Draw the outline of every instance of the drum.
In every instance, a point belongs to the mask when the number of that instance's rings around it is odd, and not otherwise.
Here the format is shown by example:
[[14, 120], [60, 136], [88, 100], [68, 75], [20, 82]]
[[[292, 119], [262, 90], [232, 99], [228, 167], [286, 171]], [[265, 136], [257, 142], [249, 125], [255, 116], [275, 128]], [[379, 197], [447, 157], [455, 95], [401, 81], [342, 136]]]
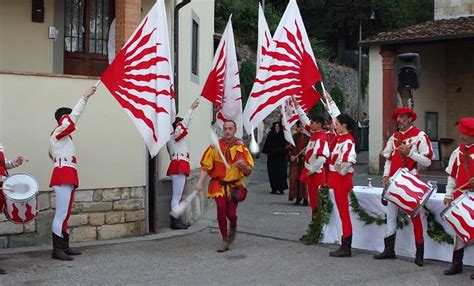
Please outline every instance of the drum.
[[25, 173], [20, 173], [9, 176], [3, 183], [3, 191], [5, 202], [4, 213], [7, 219], [14, 223], [22, 224], [27, 223], [35, 219], [39, 211], [38, 194], [39, 196], [39, 185], [35, 178]]
[[403, 211], [411, 218], [415, 217], [427, 201], [435, 189], [434, 187], [429, 184], [424, 182], [416, 176], [409, 172], [406, 168], [399, 169], [390, 179], [388, 187], [383, 190], [382, 197], [398, 206]]
[[467, 192], [460, 196], [445, 208], [441, 213], [441, 218], [447, 222], [451, 226], [455, 232], [464, 242], [468, 243], [474, 240], [474, 192]]

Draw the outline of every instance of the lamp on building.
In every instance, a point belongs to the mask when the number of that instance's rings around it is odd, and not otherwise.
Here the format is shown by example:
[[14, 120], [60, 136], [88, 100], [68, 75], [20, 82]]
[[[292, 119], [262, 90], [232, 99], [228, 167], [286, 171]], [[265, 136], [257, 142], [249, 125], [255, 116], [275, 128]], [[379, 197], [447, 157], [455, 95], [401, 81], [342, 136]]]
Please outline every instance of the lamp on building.
[[[361, 68], [362, 54], [362, 48], [359, 43], [358, 48], [358, 83], [357, 104], [357, 115], [356, 119], [360, 122], [360, 114], [361, 94], [361, 72], [362, 66]], [[362, 17], [360, 17], [359, 20], [359, 42], [362, 41]], [[376, 20], [375, 11], [372, 7], [369, 19], [372, 20]]]

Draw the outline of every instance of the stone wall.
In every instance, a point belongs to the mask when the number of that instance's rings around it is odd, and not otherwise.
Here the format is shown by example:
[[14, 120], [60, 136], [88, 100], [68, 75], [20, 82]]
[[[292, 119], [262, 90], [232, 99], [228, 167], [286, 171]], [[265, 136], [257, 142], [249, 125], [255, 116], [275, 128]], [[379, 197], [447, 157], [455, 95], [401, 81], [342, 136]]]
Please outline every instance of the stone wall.
[[443, 19], [456, 18], [462, 16], [474, 15], [474, 5], [472, 0], [459, 0], [455, 1], [451, 0], [435, 0], [434, 12], [434, 16], [435, 20]]
[[[75, 195], [75, 200], [69, 223], [69, 228], [72, 242], [77, 242], [112, 239], [145, 235], [145, 224], [144, 191], [146, 187], [140, 187], [133, 187], [87, 190], [76, 190]], [[32, 246], [50, 243], [51, 237], [51, 226], [56, 206], [55, 192], [49, 191], [40, 192], [39, 199], [40, 211], [35, 221], [25, 224], [15, 224], [6, 220], [4, 213], [0, 214], [0, 248]]]

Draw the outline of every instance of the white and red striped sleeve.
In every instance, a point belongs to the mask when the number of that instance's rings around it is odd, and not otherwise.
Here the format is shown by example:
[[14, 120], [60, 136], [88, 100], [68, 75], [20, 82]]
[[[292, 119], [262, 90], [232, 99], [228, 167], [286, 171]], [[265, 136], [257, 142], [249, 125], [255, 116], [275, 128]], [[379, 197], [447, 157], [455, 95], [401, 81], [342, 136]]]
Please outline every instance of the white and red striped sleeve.
[[181, 122], [178, 122], [174, 131], [172, 135], [172, 136], [176, 142], [177, 142], [183, 139], [188, 134], [188, 130], [186, 126]]
[[386, 158], [387, 160], [391, 160], [392, 159], [392, 155], [394, 150], [394, 142], [395, 138], [392, 134], [392, 136], [390, 136], [386, 143], [386, 144], [382, 152], [382, 156]]
[[446, 193], [445, 197], [448, 198], [453, 198], [453, 190], [455, 189], [456, 185], [457, 174], [459, 169], [460, 163], [459, 154], [460, 156], [460, 148], [458, 147], [451, 154], [447, 168], [444, 170], [449, 174], [446, 187]]
[[58, 141], [63, 138], [70, 135], [72, 132], [76, 130], [75, 124], [71, 117], [69, 115], [65, 115], [60, 118], [58, 126], [54, 129], [54, 130], [51, 136], [55, 139], [54, 140]]
[[356, 158], [355, 145], [353, 141], [348, 139], [344, 141], [340, 156], [340, 162], [343, 163], [348, 163], [355, 164], [356, 162]]

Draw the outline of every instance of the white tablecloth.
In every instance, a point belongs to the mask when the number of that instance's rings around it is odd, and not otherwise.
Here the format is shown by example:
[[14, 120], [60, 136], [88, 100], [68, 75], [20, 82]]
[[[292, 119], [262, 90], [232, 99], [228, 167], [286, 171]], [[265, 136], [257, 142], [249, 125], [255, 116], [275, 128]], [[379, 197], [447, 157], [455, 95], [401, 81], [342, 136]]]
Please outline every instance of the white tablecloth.
[[[365, 222], [358, 219], [358, 215], [354, 213], [351, 208], [351, 217], [353, 229], [353, 234], [352, 247], [354, 248], [380, 252], [384, 250], [384, 238], [386, 234], [386, 225], [376, 225], [375, 223], [365, 226]], [[387, 208], [381, 204], [381, 200], [382, 188], [370, 188], [357, 186], [353, 188], [360, 206], [369, 214], [385, 217]], [[453, 244], [439, 243], [431, 239], [427, 233], [427, 222], [424, 210], [421, 211], [424, 233], [424, 240], [425, 245], [424, 258], [451, 262], [452, 256]], [[396, 253], [401, 256], [414, 257], [416, 251], [413, 231], [413, 227], [411, 222], [403, 228], [397, 230], [396, 245]], [[341, 223], [334, 200], [334, 196], [331, 189], [330, 196], [333, 203], [333, 208], [329, 224], [323, 228], [323, 236], [322, 243], [340, 243], [341, 231]], [[426, 206], [432, 213], [436, 215], [436, 220], [441, 223], [448, 234], [453, 234], [453, 231], [449, 225], [440, 218], [440, 214], [444, 207], [443, 201], [444, 195], [435, 193], [430, 198]], [[470, 246], [465, 248], [465, 255], [463, 261], [465, 265], [474, 265], [474, 246]]]

